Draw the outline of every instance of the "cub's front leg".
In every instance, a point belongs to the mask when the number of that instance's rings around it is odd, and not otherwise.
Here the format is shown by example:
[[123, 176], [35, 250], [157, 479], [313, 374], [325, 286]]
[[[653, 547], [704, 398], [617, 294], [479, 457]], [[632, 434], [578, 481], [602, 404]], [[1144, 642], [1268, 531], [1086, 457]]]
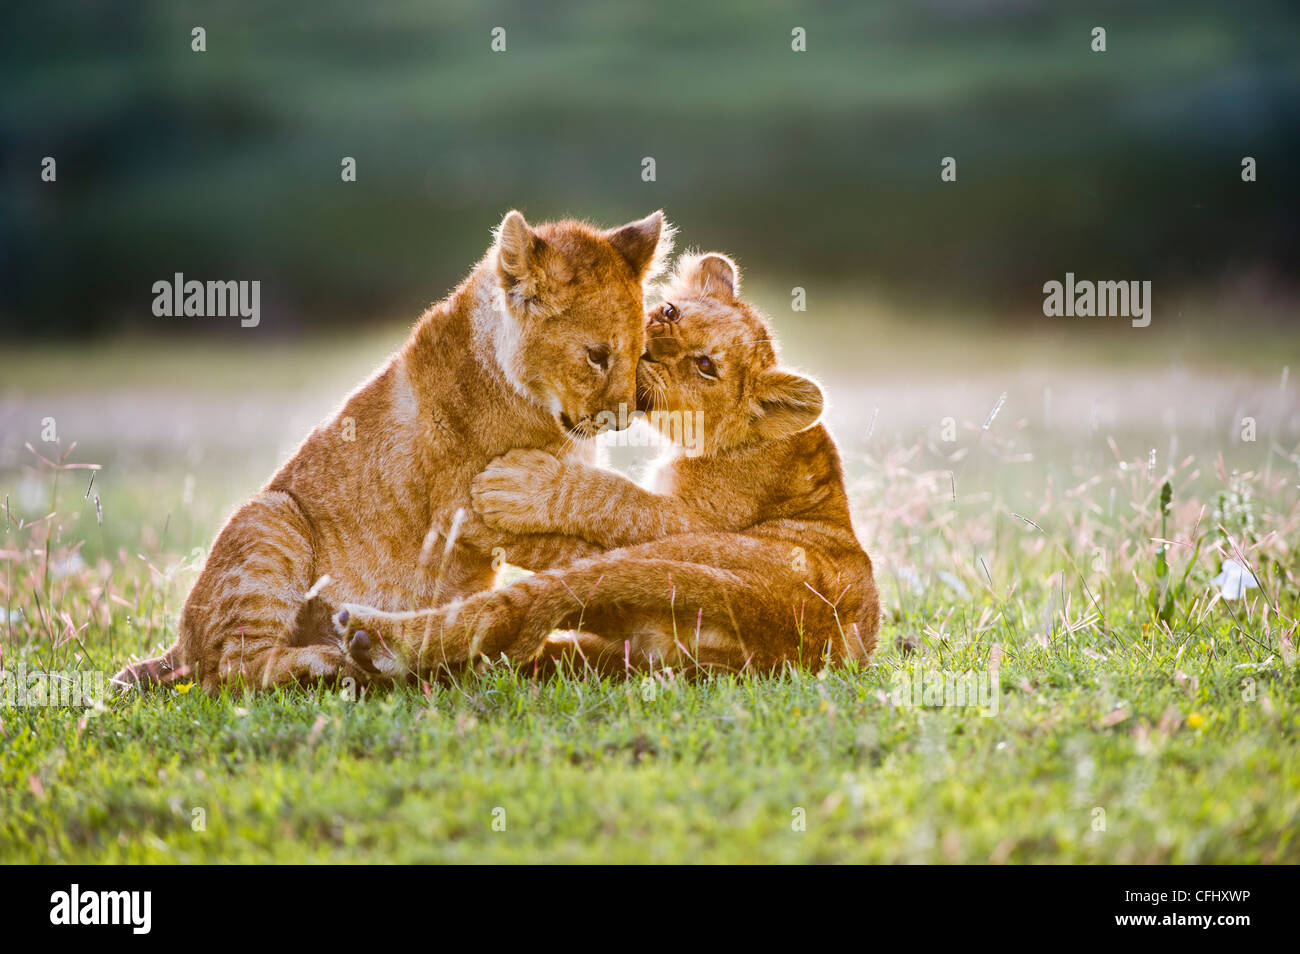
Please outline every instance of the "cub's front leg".
[[538, 571], [564, 565], [604, 552], [604, 548], [578, 537], [555, 533], [515, 533], [489, 526], [478, 513], [471, 511], [461, 527], [456, 543], [470, 547], [492, 558], [494, 570], [503, 562], [532, 571]]
[[674, 497], [652, 493], [616, 473], [573, 461], [561, 460], [544, 451], [516, 449], [496, 459], [471, 482], [471, 504], [487, 526], [517, 534], [560, 534], [582, 538], [606, 550], [657, 540], [665, 536], [719, 528], [717, 518], [697, 510]]

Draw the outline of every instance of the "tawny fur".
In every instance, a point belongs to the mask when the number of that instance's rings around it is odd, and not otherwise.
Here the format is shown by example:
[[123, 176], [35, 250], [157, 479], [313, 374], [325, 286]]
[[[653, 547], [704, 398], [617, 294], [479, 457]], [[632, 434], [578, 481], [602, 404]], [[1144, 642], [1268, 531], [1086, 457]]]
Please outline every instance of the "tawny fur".
[[615, 474], [535, 450], [516, 450], [493, 462], [473, 483], [473, 504], [488, 526], [518, 534], [564, 534], [605, 552], [430, 611], [389, 614], [353, 604], [336, 617], [358, 663], [388, 677], [455, 667], [486, 657], [519, 663], [555, 654], [554, 630], [580, 630], [568, 643], [603, 670], [693, 664], [738, 670], [868, 659], [876, 644], [880, 605], [869, 558], [854, 534], [839, 454], [826, 428], [819, 424], [824, 396], [814, 381], [779, 366], [770, 326], [738, 296], [740, 275], [729, 258], [713, 253], [684, 258], [648, 323], [648, 350], [637, 371], [642, 406], [663, 411], [703, 411], [705, 453], [693, 459], [678, 450], [658, 471], [651, 491]]
[[[407, 342], [315, 429], [258, 494], [235, 511], [221, 530], [182, 611], [177, 642], [161, 657], [128, 666], [114, 680], [125, 685], [192, 678], [208, 689], [239, 679], [256, 688], [356, 674], [329, 621], [330, 607], [350, 601], [390, 609], [437, 605], [492, 585], [492, 554], [451, 540], [470, 511], [470, 481], [493, 458], [517, 447], [543, 448], [566, 459], [590, 457], [597, 415], [635, 401], [635, 368], [644, 346], [643, 289], [666, 254], [671, 234], [660, 213], [607, 232], [571, 220], [531, 227], [517, 211], [505, 216], [492, 247], [456, 291], [422, 315]], [[536, 567], [573, 557], [572, 547], [556, 550], [544, 536], [532, 538], [519, 559]]]

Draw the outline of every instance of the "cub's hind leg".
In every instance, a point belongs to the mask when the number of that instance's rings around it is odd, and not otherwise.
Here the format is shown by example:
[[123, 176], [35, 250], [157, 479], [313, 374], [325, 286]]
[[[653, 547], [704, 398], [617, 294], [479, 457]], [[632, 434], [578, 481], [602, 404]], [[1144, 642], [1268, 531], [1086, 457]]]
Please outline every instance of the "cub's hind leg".
[[[567, 568], [534, 575], [494, 594], [513, 609], [511, 624], [475, 632], [470, 652], [471, 658], [507, 656], [513, 663], [525, 662], [543, 648], [549, 634], [557, 629], [579, 629], [593, 633], [625, 652], [631, 669], [651, 669], [696, 660], [730, 668], [743, 668], [761, 648], [764, 636], [758, 629], [772, 626], [771, 596], [736, 572], [705, 565], [655, 557], [632, 557], [618, 551]], [[749, 646], [750, 639], [758, 639], [759, 646]]]
[[[421, 672], [463, 666], [486, 657], [494, 661], [504, 655], [515, 664], [528, 663], [543, 651], [548, 635], [555, 630], [581, 630], [604, 640], [585, 643], [602, 671], [652, 667], [703, 654], [710, 664], [741, 668], [771, 645], [771, 637], [760, 630], [773, 625], [772, 594], [730, 571], [680, 561], [628, 556], [628, 551], [616, 551], [563, 568], [532, 575], [505, 588], [477, 594], [432, 610], [394, 614], [348, 604], [335, 619], [358, 665], [387, 674], [390, 668]], [[760, 640], [757, 646], [746, 645], [749, 634]]]
[[[631, 668], [698, 665], [709, 668], [769, 670], [788, 663], [817, 667], [830, 656], [854, 656], [848, 645], [855, 637], [846, 588], [837, 587], [828, 600], [789, 565], [788, 543], [727, 534], [670, 539], [609, 553], [529, 577], [507, 588], [472, 598], [478, 603], [469, 638], [469, 659], [507, 657], [516, 664], [534, 658], [552, 630], [581, 628], [616, 646], [626, 645]], [[455, 613], [456, 603], [444, 609], [444, 618]], [[835, 602], [846, 612], [841, 618]]]
[[261, 492], [238, 510], [221, 530], [206, 564], [187, 601], [181, 620], [181, 642], [199, 680], [207, 688], [240, 681], [257, 689], [333, 677], [344, 667], [352, 671], [343, 650], [327, 631], [318, 635], [298, 633], [307, 592], [315, 581], [315, 558], [311, 525], [291, 496], [280, 492]]
[[627, 675], [638, 668], [632, 659], [627, 644], [613, 642], [589, 631], [566, 631], [551, 634], [544, 643], [541, 651], [533, 661], [535, 671], [541, 674], [564, 673], [582, 674], [588, 672], [615, 677]]

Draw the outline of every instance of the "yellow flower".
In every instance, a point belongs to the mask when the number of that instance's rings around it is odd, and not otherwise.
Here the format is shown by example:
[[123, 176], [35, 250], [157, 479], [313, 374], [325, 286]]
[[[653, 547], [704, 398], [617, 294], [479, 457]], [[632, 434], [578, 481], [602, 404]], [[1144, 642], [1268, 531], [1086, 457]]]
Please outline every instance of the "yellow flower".
[[1187, 723], [1190, 728], [1195, 729], [1200, 729], [1205, 723], [1205, 718], [1198, 712], [1192, 712], [1187, 718]]
[[183, 683], [175, 684], [174, 688], [178, 693], [187, 694], [192, 689], [195, 684], [194, 682]]

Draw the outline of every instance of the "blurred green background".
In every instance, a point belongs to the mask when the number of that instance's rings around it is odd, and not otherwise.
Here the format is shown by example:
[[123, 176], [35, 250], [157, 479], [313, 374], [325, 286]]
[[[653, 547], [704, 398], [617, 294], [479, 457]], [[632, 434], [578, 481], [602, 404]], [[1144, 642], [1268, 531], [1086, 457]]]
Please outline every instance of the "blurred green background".
[[[664, 2], [644, 5], [580, 3], [145, 2], [9, 4], [0, 37], [0, 313], [9, 341], [133, 330], [166, 336], [239, 331], [235, 322], [165, 322], [152, 316], [150, 284], [173, 275], [262, 281], [262, 339], [415, 314], [457, 282], [488, 245], [490, 229], [511, 206], [538, 220], [572, 214], [612, 225], [662, 206], [681, 227], [683, 244], [729, 250], [771, 287], [844, 285], [892, 300], [1018, 325], [1015, 316], [1041, 316], [1042, 283], [1072, 270], [1081, 277], [1153, 280], [1158, 325], [1171, 297], [1213, 293], [1248, 303], [1234, 323], [1276, 323], [1292, 310], [1298, 255], [1296, 165], [1300, 150], [1300, 12], [1288, 2], [1061, 2], [953, 0], [901, 3]], [[957, 183], [939, 181], [942, 157], [957, 158]], [[39, 180], [42, 157], [58, 159], [57, 183]], [[341, 157], [357, 158], [357, 182], [340, 181]], [[1257, 158], [1259, 181], [1240, 181], [1244, 155]], [[1092, 27], [1107, 29], [1107, 52], [1091, 52]], [[207, 52], [190, 51], [192, 27], [206, 29]], [[791, 52], [792, 28], [807, 30], [807, 53]], [[492, 28], [506, 28], [506, 52], [490, 50]], [[655, 157], [657, 181], [642, 182], [642, 158]]]

